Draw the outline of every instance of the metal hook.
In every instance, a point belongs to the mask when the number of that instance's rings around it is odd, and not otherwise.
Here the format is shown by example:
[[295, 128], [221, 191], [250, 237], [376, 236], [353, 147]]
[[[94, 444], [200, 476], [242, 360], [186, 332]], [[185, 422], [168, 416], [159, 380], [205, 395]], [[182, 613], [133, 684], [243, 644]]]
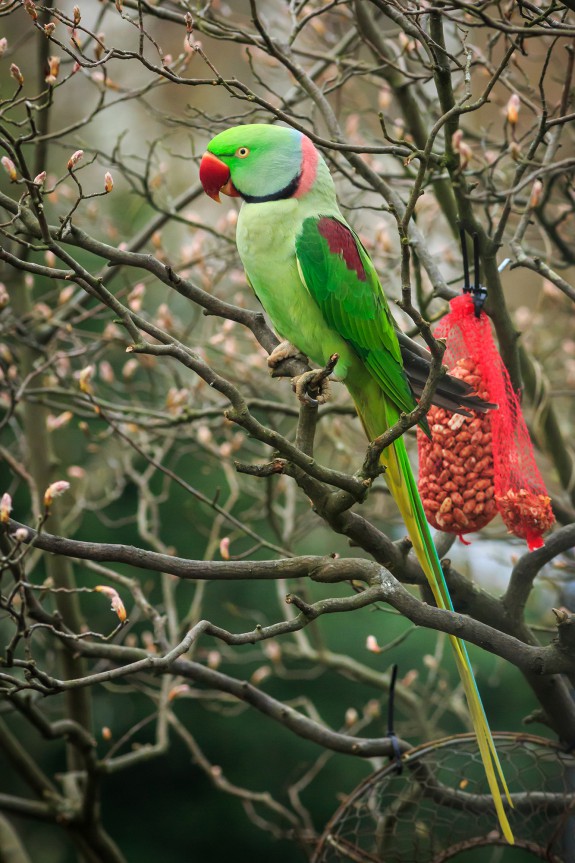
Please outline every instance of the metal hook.
[[394, 753], [395, 768], [398, 774], [402, 773], [403, 769], [403, 764], [401, 754], [401, 750], [394, 729], [394, 704], [395, 688], [397, 679], [398, 667], [395, 663], [392, 668], [388, 699], [388, 724], [387, 735], [391, 742]]

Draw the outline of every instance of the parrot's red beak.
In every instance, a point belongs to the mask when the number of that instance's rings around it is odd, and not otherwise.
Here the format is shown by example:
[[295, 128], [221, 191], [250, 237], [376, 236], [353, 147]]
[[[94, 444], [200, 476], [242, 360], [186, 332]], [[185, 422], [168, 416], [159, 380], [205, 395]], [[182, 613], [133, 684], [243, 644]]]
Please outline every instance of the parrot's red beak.
[[235, 188], [231, 180], [230, 171], [227, 165], [211, 153], [207, 151], [203, 156], [200, 163], [199, 173], [200, 181], [206, 194], [219, 203], [220, 203], [220, 192], [232, 197], [238, 197], [239, 193]]

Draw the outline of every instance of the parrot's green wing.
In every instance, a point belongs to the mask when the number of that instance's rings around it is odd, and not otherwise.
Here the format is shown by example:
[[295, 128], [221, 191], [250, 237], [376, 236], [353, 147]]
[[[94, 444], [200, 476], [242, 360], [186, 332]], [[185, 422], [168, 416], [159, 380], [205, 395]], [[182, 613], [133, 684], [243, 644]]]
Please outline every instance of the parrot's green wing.
[[[296, 241], [296, 252], [302, 280], [319, 307], [326, 322], [353, 346], [369, 373], [358, 381], [345, 378], [369, 437], [376, 436], [397, 419], [399, 411], [411, 411], [416, 403], [402, 367], [400, 350], [387, 304], [372, 263], [355, 234], [344, 222], [332, 217], [320, 216], [305, 219]], [[419, 561], [426, 575], [438, 607], [453, 611], [453, 606], [443, 571], [434, 545], [402, 437], [398, 438], [380, 456], [386, 468], [385, 478], [402, 514]], [[511, 800], [477, 687], [465, 643], [454, 635], [449, 635], [468, 702], [489, 785], [503, 833], [511, 844], [514, 840], [501, 796], [500, 783], [510, 805]], [[428, 430], [425, 420], [421, 425]]]
[[371, 260], [357, 237], [347, 225], [334, 217], [320, 216], [306, 218], [296, 239], [296, 254], [301, 277], [307, 289], [320, 308], [327, 324], [350, 343], [385, 393], [401, 412], [410, 412], [415, 408], [416, 402], [404, 370], [399, 345], [386, 299]]

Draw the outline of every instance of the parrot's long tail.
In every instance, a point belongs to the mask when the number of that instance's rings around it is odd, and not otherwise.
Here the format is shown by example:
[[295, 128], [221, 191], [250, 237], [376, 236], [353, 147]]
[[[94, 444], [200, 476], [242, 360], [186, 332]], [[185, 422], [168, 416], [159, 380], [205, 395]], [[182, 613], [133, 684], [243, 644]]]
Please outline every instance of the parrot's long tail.
[[[426, 576], [438, 608], [454, 610], [450, 595], [424, 512], [421, 500], [407, 454], [403, 438], [399, 438], [382, 453], [382, 463], [386, 466], [385, 479], [403, 518], [417, 558]], [[502, 832], [508, 842], [514, 845], [514, 839], [505, 810], [501, 793], [502, 789], [511, 808], [512, 803], [474, 676], [465, 643], [456, 636], [449, 635], [461, 680], [463, 685], [489, 786]], [[397, 408], [389, 403], [373, 379], [366, 385], [366, 381], [358, 388], [348, 385], [366, 432], [371, 440], [397, 421], [399, 414]]]

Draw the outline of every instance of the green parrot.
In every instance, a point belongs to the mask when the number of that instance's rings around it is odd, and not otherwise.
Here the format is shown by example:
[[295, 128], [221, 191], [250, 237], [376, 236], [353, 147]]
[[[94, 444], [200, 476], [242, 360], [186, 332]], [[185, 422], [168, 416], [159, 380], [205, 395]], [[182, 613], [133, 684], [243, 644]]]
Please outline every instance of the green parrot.
[[[334, 372], [346, 384], [370, 441], [396, 422], [402, 412], [411, 412], [417, 403], [405, 371], [395, 326], [372, 261], [339, 209], [329, 168], [309, 138], [295, 129], [253, 123], [225, 130], [212, 139], [200, 163], [200, 179], [206, 194], [218, 201], [220, 192], [243, 200], [237, 224], [237, 246], [248, 280], [278, 333], [319, 365], [324, 367], [334, 353], [340, 355]], [[402, 437], [382, 453], [386, 481], [404, 520], [416, 554], [439, 608], [454, 610]], [[514, 841], [499, 787], [512, 804], [463, 640], [449, 635], [467, 699], [486, 774], [503, 834], [510, 844]]]

